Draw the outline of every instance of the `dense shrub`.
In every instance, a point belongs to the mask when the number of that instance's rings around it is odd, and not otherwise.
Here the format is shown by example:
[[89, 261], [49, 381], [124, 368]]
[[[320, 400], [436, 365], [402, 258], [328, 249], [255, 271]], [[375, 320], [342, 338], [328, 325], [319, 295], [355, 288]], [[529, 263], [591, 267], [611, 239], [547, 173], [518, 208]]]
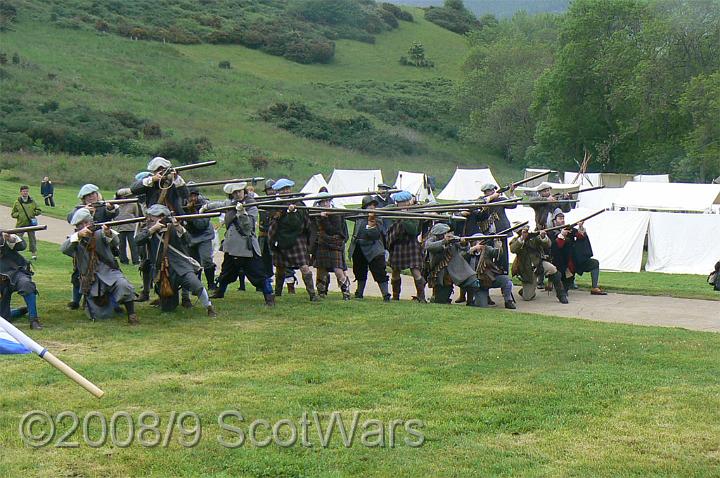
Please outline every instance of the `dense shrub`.
[[425, 19], [432, 22], [441, 27], [459, 34], [464, 34], [472, 30], [478, 29], [482, 26], [475, 16], [469, 10], [444, 7], [429, 7], [425, 14]]
[[392, 14], [396, 19], [400, 20], [412, 22], [414, 19], [410, 13], [403, 10], [396, 5], [389, 3], [382, 3], [380, 6], [382, 9]]
[[64, 152], [76, 155], [118, 153], [130, 154], [147, 153], [147, 149], [137, 141], [143, 132], [143, 137], [160, 136], [160, 126], [126, 111], [107, 113], [80, 106], [63, 108], [54, 100], [48, 100], [36, 107], [25, 104], [17, 98], [0, 98], [0, 138], [2, 138], [2, 148], [5, 152], [25, 149], [31, 144], [49, 152]]
[[418, 154], [424, 151], [423, 146], [398, 135], [389, 134], [374, 127], [371, 121], [365, 115], [346, 119], [333, 119], [314, 114], [302, 103], [275, 103], [267, 109], [259, 112], [260, 118], [294, 134], [315, 140], [324, 141], [334, 145], [377, 155]]
[[52, 2], [50, 20], [68, 28], [87, 27], [137, 40], [151, 40], [184, 44], [193, 44], [204, 42], [215, 44], [239, 44], [301, 63], [327, 63], [333, 58], [335, 45], [332, 41], [341, 38], [373, 43], [376, 39], [372, 35], [398, 27], [398, 18], [407, 18], [407, 12], [391, 7], [382, 7], [369, 0], [272, 0], [252, 1], [240, 0], [172, 2], [148, 2], [107, 0], [99, 1], [80, 0], [72, 2]]

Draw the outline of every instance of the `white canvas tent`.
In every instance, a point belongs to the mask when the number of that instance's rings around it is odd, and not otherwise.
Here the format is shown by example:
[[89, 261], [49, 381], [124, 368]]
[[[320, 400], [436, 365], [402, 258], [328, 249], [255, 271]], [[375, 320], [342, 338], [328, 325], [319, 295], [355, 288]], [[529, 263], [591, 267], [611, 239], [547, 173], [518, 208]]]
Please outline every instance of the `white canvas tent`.
[[654, 272], [671, 273], [700, 274], [705, 275], [709, 273], [720, 256], [720, 243], [717, 239], [720, 235], [720, 215], [710, 214], [690, 214], [659, 212], [651, 212], [650, 217], [648, 244], [648, 260], [645, 270]]
[[438, 199], [447, 200], [456, 200], [456, 201], [477, 199], [483, 195], [481, 188], [483, 184], [488, 183], [499, 185], [489, 169], [462, 169], [458, 168], [447, 185], [437, 197]]
[[[323, 174], [316, 174], [311, 177], [303, 187], [300, 192], [312, 194], [317, 194], [322, 187], [328, 188], [328, 191], [330, 191], [328, 184], [322, 175]], [[315, 201], [310, 199], [309, 201], [304, 201], [307, 206], [312, 206]], [[337, 204], [337, 200], [333, 200], [333, 203], [338, 207], [344, 207], [343, 205]]]
[[[383, 182], [381, 170], [347, 170], [335, 169], [328, 183], [328, 189], [331, 194], [366, 191], [368, 192], [377, 190], [377, 185]], [[363, 195], [344, 198], [337, 198], [332, 201], [336, 206], [342, 206], [361, 203]]]
[[428, 182], [427, 175], [423, 173], [419, 173], [403, 171], [398, 171], [398, 174], [394, 184], [394, 188], [405, 190], [413, 194], [419, 202], [426, 202], [424, 201], [434, 202], [435, 198], [432, 191], [429, 186]]
[[720, 206], [720, 185], [680, 183], [658, 183], [628, 182], [615, 199], [614, 204], [615, 209], [622, 208], [630, 210], [686, 211], [691, 212], [711, 212]]
[[668, 183], [670, 182], [668, 174], [654, 175], [644, 175], [636, 175], [633, 180], [635, 182], [643, 182], [664, 183]]

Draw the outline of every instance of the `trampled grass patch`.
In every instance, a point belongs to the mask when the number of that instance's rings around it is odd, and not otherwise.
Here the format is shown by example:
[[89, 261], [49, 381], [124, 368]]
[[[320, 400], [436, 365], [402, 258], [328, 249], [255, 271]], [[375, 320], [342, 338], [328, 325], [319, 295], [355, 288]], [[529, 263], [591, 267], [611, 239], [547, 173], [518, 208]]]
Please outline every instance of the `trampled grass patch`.
[[[164, 315], [144, 304], [138, 306], [142, 326], [127, 328], [122, 318], [92, 323], [80, 313], [68, 311], [70, 259], [55, 252], [58, 246], [42, 243], [35, 276], [41, 291], [40, 309], [46, 328], [30, 335], [106, 390], [107, 396], [98, 401], [34, 356], [2, 356], [0, 407], [0, 475], [5, 476], [166, 476], [170, 475], [269, 476], [421, 475], [528, 476], [713, 476], [720, 465], [720, 335], [682, 330], [620, 325], [516, 313], [404, 302], [387, 304], [374, 299], [344, 303], [336, 293], [320, 304], [309, 304], [304, 294], [281, 297], [275, 310], [264, 309], [259, 293], [230, 291], [226, 299], [215, 301], [220, 317], [210, 321], [199, 308]], [[196, 447], [184, 448], [178, 441], [193, 438], [177, 429], [166, 447], [142, 447], [137, 440], [127, 448], [106, 445], [91, 449], [82, 437], [82, 420], [93, 409], [108, 418], [122, 410], [136, 418], [147, 409], [161, 416], [160, 435], [172, 412], [193, 411], [201, 418], [202, 435]], [[69, 441], [79, 441], [79, 447], [27, 449], [17, 433], [21, 415], [36, 408], [54, 415], [68, 409], [80, 416], [81, 424]], [[299, 427], [303, 413], [309, 413], [308, 447], [252, 446], [247, 437], [251, 421], [288, 419]], [[337, 430], [327, 448], [321, 446], [311, 413], [316, 412], [323, 428], [336, 410], [348, 426], [355, 411], [360, 413], [354, 444], [346, 449]], [[234, 421], [246, 435], [245, 445], [236, 449], [222, 447], [217, 436], [232, 442], [238, 435], [221, 429], [216, 417], [224, 410], [240, 410], [245, 421]], [[393, 420], [422, 420], [425, 443], [416, 449], [404, 443], [409, 436], [401, 425], [396, 431], [394, 449], [389, 446], [388, 424]], [[385, 447], [364, 447], [360, 440], [366, 418], [383, 422]], [[58, 425], [58, 433], [70, 430], [69, 418]], [[99, 439], [98, 422], [94, 422], [90, 438]], [[138, 283], [136, 271], [128, 267], [127, 274]], [[260, 426], [258, 439], [272, 434]], [[121, 436], [128, 431], [124, 423], [117, 428]], [[287, 425], [279, 436], [289, 440]]]

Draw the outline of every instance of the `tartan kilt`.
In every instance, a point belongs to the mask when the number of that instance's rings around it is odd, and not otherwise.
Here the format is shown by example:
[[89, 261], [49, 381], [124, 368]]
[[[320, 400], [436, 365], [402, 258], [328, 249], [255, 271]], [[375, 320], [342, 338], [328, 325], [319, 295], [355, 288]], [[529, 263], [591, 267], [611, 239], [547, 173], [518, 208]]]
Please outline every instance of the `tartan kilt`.
[[274, 267], [295, 268], [299, 268], [304, 265], [310, 265], [310, 260], [308, 252], [306, 236], [300, 235], [296, 240], [292, 247], [286, 249], [272, 248], [272, 259]]
[[316, 247], [312, 257], [312, 266], [330, 271], [339, 268], [343, 270], [347, 270], [344, 248], [340, 250], [332, 249], [327, 247], [319, 246]]
[[388, 263], [392, 269], [410, 269], [412, 268], [423, 269], [423, 258], [421, 244], [415, 240], [413, 240], [407, 243], [395, 243], [389, 252], [389, 259]]

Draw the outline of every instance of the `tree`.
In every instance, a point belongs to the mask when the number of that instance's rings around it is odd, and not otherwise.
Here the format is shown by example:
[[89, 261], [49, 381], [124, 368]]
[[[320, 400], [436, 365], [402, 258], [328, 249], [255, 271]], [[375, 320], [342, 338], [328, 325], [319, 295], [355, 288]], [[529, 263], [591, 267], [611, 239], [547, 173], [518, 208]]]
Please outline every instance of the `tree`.
[[465, 7], [464, 4], [462, 0], [445, 0], [444, 3], [444, 7], [450, 9], [461, 11], [465, 11]]

